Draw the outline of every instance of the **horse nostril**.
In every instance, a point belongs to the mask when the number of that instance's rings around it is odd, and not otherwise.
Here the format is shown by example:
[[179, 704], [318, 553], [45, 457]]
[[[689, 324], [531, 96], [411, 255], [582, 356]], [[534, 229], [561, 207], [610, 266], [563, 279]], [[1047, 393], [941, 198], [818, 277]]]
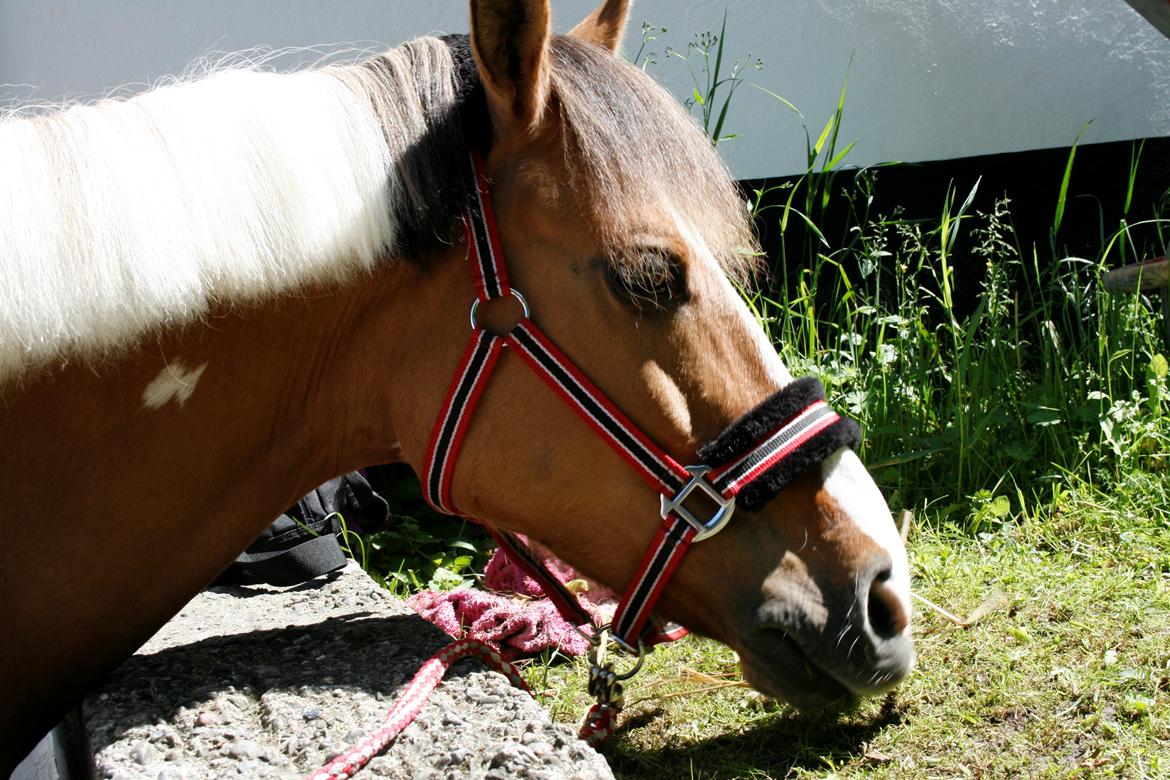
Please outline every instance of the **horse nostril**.
[[901, 634], [906, 628], [909, 621], [902, 603], [897, 594], [888, 583], [890, 574], [888, 570], [880, 573], [871, 582], [867, 603], [867, 614], [870, 628], [880, 639], [891, 639]]

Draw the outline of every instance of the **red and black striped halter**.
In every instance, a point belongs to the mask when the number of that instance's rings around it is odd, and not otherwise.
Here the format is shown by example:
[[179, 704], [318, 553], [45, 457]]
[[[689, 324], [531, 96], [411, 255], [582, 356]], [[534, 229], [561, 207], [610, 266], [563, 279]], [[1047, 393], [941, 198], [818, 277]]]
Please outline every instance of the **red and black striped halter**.
[[[464, 218], [469, 260], [477, 294], [471, 309], [471, 336], [433, 430], [423, 477], [423, 495], [440, 512], [461, 515], [450, 493], [455, 464], [477, 404], [505, 346], [520, 356], [582, 419], [660, 494], [662, 523], [615, 612], [611, 636], [626, 650], [634, 651], [685, 635], [685, 630], [650, 619], [654, 606], [691, 543], [713, 536], [729, 521], [737, 503], [749, 509], [758, 508], [796, 477], [843, 446], [856, 446], [860, 434], [855, 423], [840, 416], [825, 403], [820, 385], [814, 379], [798, 379], [756, 407], [699, 451], [700, 464], [684, 467], [632, 423], [530, 319], [527, 301], [509, 283], [481, 157], [471, 154], [479, 208], [470, 209]], [[493, 528], [492, 533], [519, 565], [540, 582], [565, 616], [579, 626], [591, 625], [591, 617], [515, 535]], [[480, 326], [477, 317], [479, 303], [512, 296], [523, 305], [523, 316], [510, 332], [498, 335]], [[706, 495], [716, 507], [709, 517], [698, 517], [682, 503], [696, 490]]]

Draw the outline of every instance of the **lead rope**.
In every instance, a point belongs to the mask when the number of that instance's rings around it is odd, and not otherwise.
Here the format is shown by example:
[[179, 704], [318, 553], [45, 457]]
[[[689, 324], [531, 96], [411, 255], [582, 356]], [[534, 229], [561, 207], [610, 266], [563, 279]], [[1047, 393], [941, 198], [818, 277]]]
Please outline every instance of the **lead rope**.
[[[454, 642], [434, 654], [425, 662], [399, 697], [379, 728], [364, 740], [306, 776], [304, 780], [339, 780], [352, 777], [382, 751], [412, 722], [452, 665], [463, 658], [474, 657], [505, 676], [514, 686], [528, 693], [533, 694], [517, 667], [503, 658], [498, 650], [479, 640], [466, 639]], [[640, 657], [633, 670], [619, 676], [604, 662], [604, 643], [600, 643], [600, 660], [597, 656], [597, 644], [591, 644], [590, 660], [592, 667], [589, 692], [600, 700], [590, 710], [578, 734], [579, 738], [595, 748], [611, 736], [616, 727], [616, 718], [622, 707], [622, 681], [633, 675], [641, 664]], [[609, 669], [608, 674], [598, 675], [599, 663]]]
[[454, 642], [431, 656], [421, 667], [388, 714], [381, 727], [360, 743], [307, 776], [304, 780], [337, 780], [351, 777], [391, 743], [414, 719], [451, 666], [463, 658], [474, 657], [507, 677], [512, 684], [532, 695], [531, 690], [516, 667], [504, 659], [496, 649], [478, 640], [465, 639]]

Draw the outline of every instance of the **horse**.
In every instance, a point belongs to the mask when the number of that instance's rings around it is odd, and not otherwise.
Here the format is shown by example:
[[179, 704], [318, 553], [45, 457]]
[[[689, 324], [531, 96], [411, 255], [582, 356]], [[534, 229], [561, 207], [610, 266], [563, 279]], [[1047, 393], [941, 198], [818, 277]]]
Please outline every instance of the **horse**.
[[[510, 288], [522, 292], [486, 301], [472, 321], [485, 332], [505, 334], [529, 317], [646, 438], [681, 464], [767, 398], [796, 384], [736, 289], [756, 272], [757, 253], [744, 199], [701, 129], [654, 80], [617, 56], [628, 10], [626, 0], [606, 0], [566, 35], [552, 34], [548, 0], [470, 0], [470, 35], [416, 39], [368, 60], [283, 73], [229, 69], [138, 95], [49, 111], [11, 112], [0, 124], [0, 616], [6, 638], [0, 670], [0, 770], [7, 772], [85, 693], [210, 582], [284, 508], [327, 478], [374, 463], [405, 462], [423, 475], [435, 422], [468, 336], [468, 210], [486, 181]], [[654, 612], [733, 647], [748, 682], [765, 694], [805, 707], [887, 691], [913, 666], [908, 562], [889, 508], [852, 448], [836, 445], [777, 492], [738, 512], [720, 533], [693, 545], [662, 587]], [[665, 515], [651, 486], [520, 360], [503, 353], [462, 435], [462, 455], [450, 465], [449, 495], [460, 510], [497, 528], [529, 535], [593, 578], [619, 589], [631, 579]], [[476, 153], [481, 159], [480, 179], [466, 173]]]

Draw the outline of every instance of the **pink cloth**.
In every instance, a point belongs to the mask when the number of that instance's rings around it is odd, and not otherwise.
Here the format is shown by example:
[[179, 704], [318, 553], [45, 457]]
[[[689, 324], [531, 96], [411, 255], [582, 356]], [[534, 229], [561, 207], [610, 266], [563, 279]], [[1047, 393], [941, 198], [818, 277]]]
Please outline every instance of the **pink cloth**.
[[[511, 560], [501, 549], [497, 549], [485, 568], [483, 582], [485, 589], [498, 593], [507, 593], [543, 599], [545, 594], [539, 582], [531, 577]], [[578, 594], [578, 598], [587, 608], [615, 600], [616, 596], [611, 589], [587, 579], [569, 565], [558, 559], [540, 545], [529, 543], [532, 549], [549, 571], [562, 583], [568, 583], [574, 580], [584, 580], [588, 588]]]
[[[510, 560], [502, 550], [497, 550], [485, 569], [483, 584], [487, 591], [465, 588], [444, 592], [422, 591], [407, 601], [421, 616], [455, 638], [474, 638], [497, 646], [508, 658], [535, 654], [547, 649], [555, 649], [572, 657], [588, 651], [588, 643], [558, 611], [554, 603], [545, 597], [538, 583]], [[588, 589], [578, 594], [581, 603], [599, 622], [608, 620], [616, 605], [613, 592], [603, 586], [586, 580]], [[534, 545], [534, 549], [552, 573], [563, 583], [584, 578], [571, 567]]]

